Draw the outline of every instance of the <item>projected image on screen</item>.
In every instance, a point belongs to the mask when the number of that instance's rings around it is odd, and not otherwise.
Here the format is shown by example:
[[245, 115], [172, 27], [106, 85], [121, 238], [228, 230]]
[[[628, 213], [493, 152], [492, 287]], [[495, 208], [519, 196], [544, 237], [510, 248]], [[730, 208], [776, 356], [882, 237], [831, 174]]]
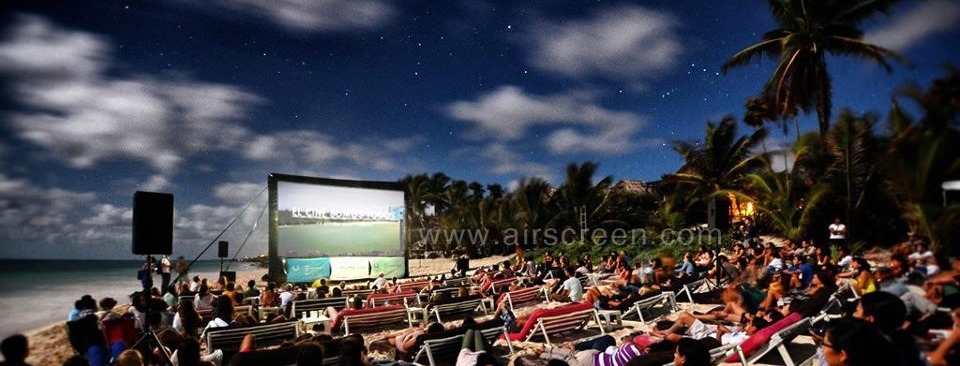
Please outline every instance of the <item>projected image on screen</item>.
[[401, 224], [404, 207], [404, 191], [310, 184], [284, 181], [278, 181], [277, 186], [278, 255], [288, 258], [344, 257], [402, 257]]

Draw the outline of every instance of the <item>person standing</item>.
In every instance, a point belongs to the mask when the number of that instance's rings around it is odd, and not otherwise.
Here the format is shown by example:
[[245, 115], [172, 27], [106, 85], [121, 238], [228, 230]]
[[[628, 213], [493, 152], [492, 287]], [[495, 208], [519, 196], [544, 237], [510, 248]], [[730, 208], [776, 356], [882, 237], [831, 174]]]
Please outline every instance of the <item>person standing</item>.
[[167, 293], [170, 282], [172, 265], [168, 257], [165, 253], [160, 260], [159, 268], [161, 277], [161, 287], [163, 294]]
[[183, 283], [187, 283], [189, 280], [188, 274], [189, 266], [185, 260], [184, 256], [179, 256], [176, 263], [174, 267], [178, 274], [177, 280], [178, 284]]
[[153, 271], [153, 260], [151, 256], [148, 256], [145, 262], [142, 266], [138, 273], [138, 278], [140, 281], [145, 292], [149, 293], [153, 285], [153, 279], [152, 275]]
[[839, 247], [843, 247], [845, 244], [847, 231], [847, 227], [842, 223], [839, 217], [836, 217], [833, 224], [829, 225], [828, 229], [829, 233], [829, 239], [831, 243], [836, 245]]

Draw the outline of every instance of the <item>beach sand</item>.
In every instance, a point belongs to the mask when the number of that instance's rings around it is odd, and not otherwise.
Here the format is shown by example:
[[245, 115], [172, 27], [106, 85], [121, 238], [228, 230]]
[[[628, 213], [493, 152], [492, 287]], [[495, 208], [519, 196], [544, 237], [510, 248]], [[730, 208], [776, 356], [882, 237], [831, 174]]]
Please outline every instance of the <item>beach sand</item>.
[[[60, 322], [28, 333], [30, 352], [27, 362], [35, 366], [58, 366], [74, 354], [73, 350], [69, 343], [64, 322]], [[448, 274], [454, 265], [454, 261], [446, 258], [436, 259], [411, 259], [408, 264], [411, 277], [417, 277], [444, 274]], [[256, 280], [260, 286], [265, 284], [260, 279], [268, 272], [264, 267], [252, 270], [237, 273], [237, 283], [246, 284], [248, 280]], [[471, 267], [487, 266], [499, 263], [510, 258], [509, 256], [496, 256], [470, 261]], [[128, 306], [118, 305], [116, 311], [125, 311]], [[369, 342], [378, 339], [377, 335], [370, 335]]]

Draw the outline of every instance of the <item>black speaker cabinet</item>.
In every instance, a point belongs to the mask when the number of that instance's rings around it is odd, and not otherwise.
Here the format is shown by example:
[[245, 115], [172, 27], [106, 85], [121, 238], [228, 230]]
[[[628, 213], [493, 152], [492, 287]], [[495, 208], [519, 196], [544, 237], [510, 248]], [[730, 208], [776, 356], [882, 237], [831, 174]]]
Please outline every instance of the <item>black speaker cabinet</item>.
[[133, 206], [132, 253], [137, 255], [164, 254], [168, 255], [172, 254], [174, 211], [174, 198], [173, 194], [137, 191], [134, 195]]
[[221, 271], [220, 273], [220, 277], [226, 277], [227, 282], [236, 282], [236, 272], [234, 271]]
[[224, 258], [228, 257], [229, 245], [228, 241], [219, 241], [218, 256], [220, 258]]
[[729, 216], [730, 202], [726, 199], [720, 198], [716, 198], [709, 201], [707, 210], [708, 222], [708, 227], [712, 229], [715, 228], [725, 232], [729, 229], [730, 223], [730, 214]]

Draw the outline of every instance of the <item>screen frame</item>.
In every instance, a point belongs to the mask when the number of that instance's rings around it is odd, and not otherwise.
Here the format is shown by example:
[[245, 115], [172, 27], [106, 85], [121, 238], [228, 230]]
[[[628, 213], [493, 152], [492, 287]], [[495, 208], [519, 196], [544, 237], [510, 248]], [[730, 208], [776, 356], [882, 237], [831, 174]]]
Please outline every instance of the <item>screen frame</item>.
[[[279, 173], [269, 173], [268, 178], [268, 195], [269, 215], [268, 220], [269, 224], [268, 245], [268, 276], [279, 283], [286, 283], [286, 276], [283, 266], [283, 259], [278, 252], [279, 240], [278, 203], [277, 189], [278, 182], [284, 182], [352, 188], [361, 188], [383, 190], [399, 191], [403, 193], [404, 211], [408, 210], [407, 203], [407, 193], [403, 185], [399, 182], [350, 180], [292, 175]], [[408, 249], [405, 242], [406, 232], [406, 214], [404, 214], [400, 223], [400, 242], [403, 248], [404, 278], [409, 277], [409, 262]], [[357, 280], [368, 279], [370, 278], [357, 278]]]

